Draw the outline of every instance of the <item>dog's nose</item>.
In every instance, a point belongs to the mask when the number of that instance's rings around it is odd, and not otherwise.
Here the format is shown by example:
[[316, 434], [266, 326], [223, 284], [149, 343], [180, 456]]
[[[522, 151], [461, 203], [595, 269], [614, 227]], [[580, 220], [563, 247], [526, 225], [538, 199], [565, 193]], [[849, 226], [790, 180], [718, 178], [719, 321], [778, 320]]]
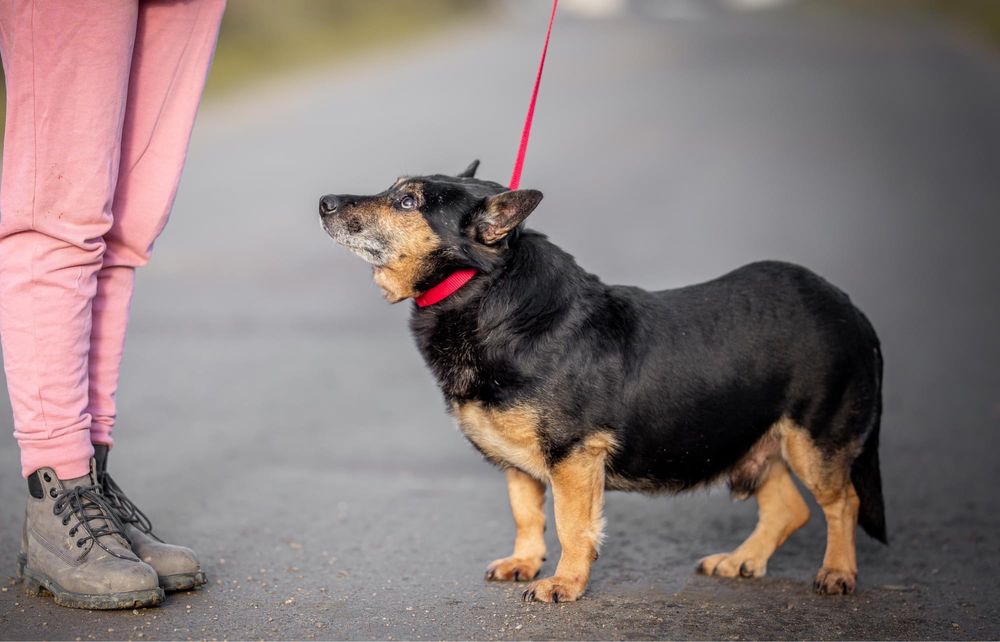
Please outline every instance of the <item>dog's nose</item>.
[[341, 203], [341, 199], [336, 195], [326, 195], [321, 198], [319, 204], [320, 213], [324, 215], [332, 214], [336, 212]]

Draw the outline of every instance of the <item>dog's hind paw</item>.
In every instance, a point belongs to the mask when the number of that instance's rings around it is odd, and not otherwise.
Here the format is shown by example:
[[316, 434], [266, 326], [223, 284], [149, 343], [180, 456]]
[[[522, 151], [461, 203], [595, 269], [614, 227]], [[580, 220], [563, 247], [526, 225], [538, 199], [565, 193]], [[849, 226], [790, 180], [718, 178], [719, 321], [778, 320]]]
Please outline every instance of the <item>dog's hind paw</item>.
[[492, 581], [531, 581], [538, 575], [544, 558], [507, 557], [495, 560], [489, 564], [485, 574], [485, 579]]
[[709, 556], [700, 560], [697, 567], [697, 572], [705, 575], [731, 578], [738, 577], [751, 578], [762, 577], [766, 574], [767, 566], [767, 558], [762, 560], [751, 556], [746, 556], [734, 553], [722, 553]]
[[856, 586], [856, 573], [853, 572], [823, 567], [818, 573], [813, 586], [815, 591], [820, 594], [827, 595], [848, 595], [854, 593]]

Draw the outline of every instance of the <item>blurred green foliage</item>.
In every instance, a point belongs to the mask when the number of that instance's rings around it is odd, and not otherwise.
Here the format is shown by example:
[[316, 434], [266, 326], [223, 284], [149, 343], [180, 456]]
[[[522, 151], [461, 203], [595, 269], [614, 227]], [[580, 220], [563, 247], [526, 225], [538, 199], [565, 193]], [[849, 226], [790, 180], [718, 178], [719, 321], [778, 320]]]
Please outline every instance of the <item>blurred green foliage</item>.
[[492, 4], [487, 0], [230, 0], [224, 20], [215, 60], [206, 91], [208, 95], [286, 70], [312, 65], [326, 64], [367, 49], [403, 44], [425, 36]]
[[890, 19], [902, 15], [914, 16], [935, 20], [946, 20], [959, 27], [986, 37], [996, 45], [1000, 45], [1000, 0], [812, 0], [807, 4], [824, 9], [839, 11], [851, 11], [857, 14], [866, 14]]
[[978, 30], [992, 39], [994, 43], [1000, 44], [1000, 1], [996, 0], [920, 0], [920, 4], [926, 5], [926, 10], [941, 14]]

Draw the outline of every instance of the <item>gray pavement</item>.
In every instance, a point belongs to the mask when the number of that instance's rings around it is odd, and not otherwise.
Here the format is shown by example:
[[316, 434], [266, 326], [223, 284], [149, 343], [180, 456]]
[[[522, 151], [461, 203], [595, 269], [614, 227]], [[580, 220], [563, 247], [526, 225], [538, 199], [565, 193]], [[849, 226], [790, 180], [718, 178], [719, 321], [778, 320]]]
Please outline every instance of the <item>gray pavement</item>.
[[[613, 493], [607, 498], [608, 536], [587, 595], [575, 605], [522, 604], [519, 587], [483, 582], [485, 563], [508, 553], [513, 532], [502, 475], [480, 459], [452, 425], [406, 331], [407, 305], [385, 305], [362, 262], [332, 244], [319, 230], [314, 204], [322, 192], [380, 190], [402, 172], [458, 170], [478, 156], [482, 175], [507, 180], [542, 34], [544, 6], [457, 29], [422, 45], [380, 53], [350, 66], [302, 73], [204, 107], [173, 219], [139, 281], [120, 394], [120, 425], [111, 468], [167, 537], [185, 541], [201, 552], [211, 583], [201, 591], [173, 595], [158, 610], [80, 613], [25, 595], [10, 577], [0, 591], [0, 637], [13, 639], [434, 638], [1000, 638], [1000, 476], [996, 463], [1000, 418], [1000, 260], [1000, 55], [955, 33], [918, 23], [874, 23], [805, 14], [712, 14], [680, 21], [652, 12], [593, 22], [564, 16], [556, 27], [523, 184], [547, 193], [532, 222], [608, 281], [663, 288], [707, 279], [753, 259], [776, 258], [804, 263], [844, 288], [869, 315], [883, 340], [886, 365], [882, 458], [891, 547], [859, 536], [860, 591], [844, 599], [813, 596], [809, 585], [822, 557], [824, 529], [820, 514], [777, 553], [762, 581], [725, 581], [693, 575], [696, 558], [736, 546], [755, 523], [753, 503], [733, 503], [721, 489], [671, 498]], [[13, 438], [0, 438], [0, 558], [12, 574], [24, 495]], [[0, 404], [0, 434], [12, 431], [5, 397]], [[550, 528], [550, 559], [543, 571], [552, 571], [558, 545]]]

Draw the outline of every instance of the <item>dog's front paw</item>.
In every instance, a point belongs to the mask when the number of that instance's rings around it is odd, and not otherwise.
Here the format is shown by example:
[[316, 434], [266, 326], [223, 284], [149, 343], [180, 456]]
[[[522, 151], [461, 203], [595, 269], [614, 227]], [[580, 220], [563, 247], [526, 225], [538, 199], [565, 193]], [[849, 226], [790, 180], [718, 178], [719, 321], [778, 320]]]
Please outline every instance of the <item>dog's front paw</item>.
[[490, 563], [486, 571], [485, 578], [491, 581], [529, 581], [534, 579], [538, 574], [542, 565], [543, 558], [511, 557], [498, 559]]
[[856, 585], [856, 573], [854, 572], [823, 567], [819, 572], [814, 582], [814, 589], [817, 593], [827, 595], [848, 595], [854, 592]]
[[531, 583], [522, 594], [522, 600], [527, 601], [556, 602], [565, 602], [576, 601], [583, 593], [586, 587], [586, 581], [567, 577], [554, 576]]
[[722, 553], [706, 557], [700, 560], [697, 569], [699, 573], [711, 576], [728, 577], [743, 577], [747, 578], [762, 577], [766, 574], [767, 566], [767, 558], [761, 559], [746, 555], [741, 555], [735, 553]]

